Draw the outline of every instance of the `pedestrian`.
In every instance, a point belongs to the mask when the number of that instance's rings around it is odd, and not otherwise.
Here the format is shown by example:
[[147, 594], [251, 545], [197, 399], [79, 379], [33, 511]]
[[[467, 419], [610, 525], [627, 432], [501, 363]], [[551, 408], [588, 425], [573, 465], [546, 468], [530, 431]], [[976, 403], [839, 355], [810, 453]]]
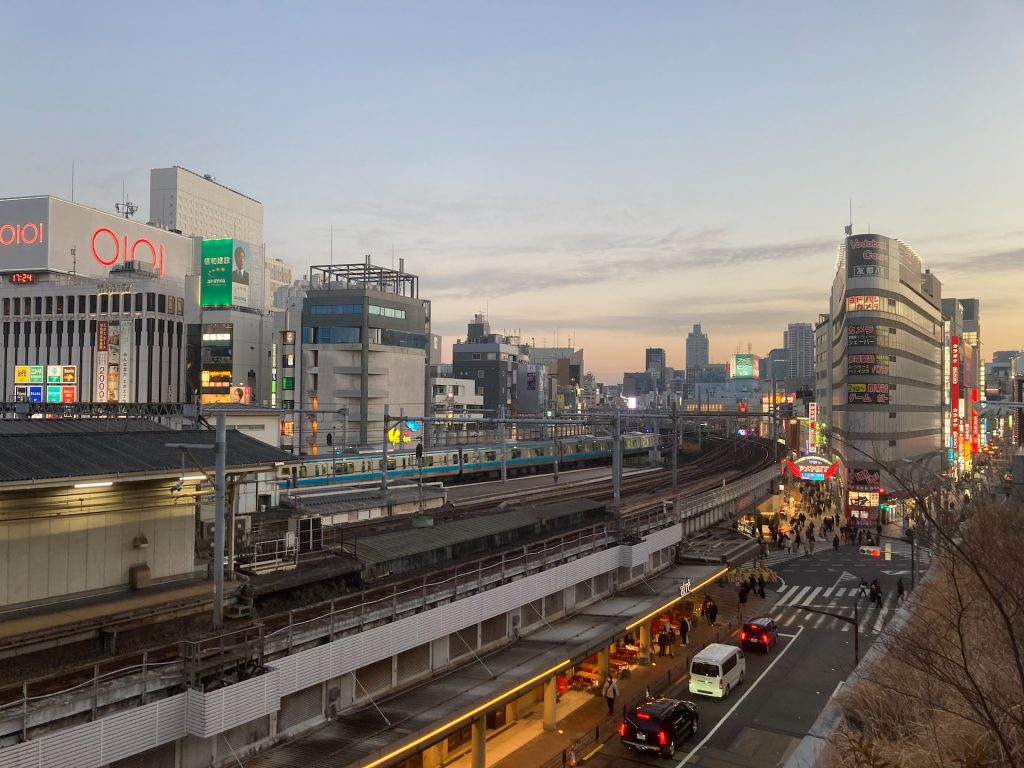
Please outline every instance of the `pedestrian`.
[[897, 603], [901, 602], [905, 597], [905, 591], [903, 583], [902, 578], [898, 578], [896, 589], [897, 593]]
[[839, 535], [836, 533], [832, 541], [834, 552], [838, 553], [840, 545]]
[[674, 629], [670, 626], [666, 636], [667, 636], [667, 650], [670, 657], [674, 656], [675, 633]]
[[689, 644], [687, 643], [690, 626], [687, 617], [681, 616], [679, 628], [680, 636], [681, 646], [685, 647]]
[[712, 617], [712, 608], [713, 602], [710, 596], [708, 594], [705, 598], [703, 605], [703, 614], [708, 624], [713, 626], [714, 620]]
[[575, 768], [578, 764], [576, 755], [573, 747], [570, 746], [565, 755], [565, 765], [569, 768]]
[[712, 600], [710, 600], [709, 609], [709, 622], [713, 627], [716, 623], [718, 611], [718, 607], [716, 603]]
[[610, 675], [606, 679], [604, 684], [603, 693], [605, 697], [608, 709], [608, 714], [610, 715], [614, 713], [615, 700], [619, 693], [619, 692], [616, 680]]
[[858, 597], [863, 597], [868, 596], [867, 590], [868, 582], [861, 576], [859, 587]]
[[753, 573], [749, 576], [748, 585], [748, 592], [757, 595], [757, 584], [756, 579]]
[[763, 574], [759, 574], [757, 581], [757, 594], [762, 598], [766, 598], [765, 589], [765, 582]]
[[657, 643], [659, 650], [658, 657], [665, 657], [665, 652], [667, 640], [667, 636], [665, 632], [661, 631], [658, 635], [657, 639]]

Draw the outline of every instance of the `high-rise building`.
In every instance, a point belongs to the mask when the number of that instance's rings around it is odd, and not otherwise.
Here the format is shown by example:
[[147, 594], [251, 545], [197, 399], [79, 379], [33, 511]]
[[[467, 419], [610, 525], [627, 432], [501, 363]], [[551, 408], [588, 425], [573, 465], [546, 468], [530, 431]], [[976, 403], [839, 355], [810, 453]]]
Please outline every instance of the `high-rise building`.
[[935, 472], [941, 468], [942, 433], [943, 331], [940, 282], [930, 271], [922, 273], [920, 257], [903, 242], [873, 233], [848, 236], [840, 250], [838, 270], [833, 283], [830, 309], [832, 386], [831, 447], [841, 460], [845, 514], [860, 525], [873, 525], [878, 515], [880, 489], [901, 490], [900, 481], [888, 471], [908, 460], [923, 465], [932, 460]]
[[696, 385], [702, 381], [709, 364], [709, 342], [707, 334], [703, 333], [700, 324], [694, 324], [691, 332], [687, 335], [685, 348], [686, 366], [686, 398], [693, 398], [696, 391]]
[[201, 175], [179, 166], [152, 169], [150, 173], [150, 219], [152, 223], [187, 236], [199, 236], [210, 239], [237, 239], [262, 247], [264, 243], [264, 220], [262, 203], [215, 181], [211, 175]]
[[784, 346], [787, 356], [787, 378], [804, 382], [812, 382], [814, 375], [814, 367], [813, 330], [810, 323], [790, 323], [784, 334]]
[[647, 348], [645, 352], [645, 370], [654, 374], [659, 394], [667, 391], [666, 374], [666, 351], [662, 348]]
[[787, 350], [783, 348], [775, 348], [770, 351], [761, 370], [761, 378], [767, 380], [772, 380], [780, 382], [784, 382], [788, 374], [788, 357]]
[[948, 466], [956, 473], [970, 471], [974, 456], [988, 440], [984, 430], [985, 425], [974, 408], [974, 404], [985, 400], [985, 367], [981, 358], [980, 317], [980, 302], [975, 299], [942, 298], [942, 305], [945, 336], [943, 392], [947, 395], [943, 418], [944, 442], [946, 446]]

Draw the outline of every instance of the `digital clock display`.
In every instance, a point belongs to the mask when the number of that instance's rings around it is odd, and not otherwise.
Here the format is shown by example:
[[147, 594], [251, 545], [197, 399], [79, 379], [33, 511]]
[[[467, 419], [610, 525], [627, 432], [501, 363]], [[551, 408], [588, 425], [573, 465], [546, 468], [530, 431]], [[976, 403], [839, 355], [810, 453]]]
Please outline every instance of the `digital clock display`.
[[8, 275], [9, 282], [13, 284], [30, 284], [35, 282], [35, 273], [15, 273]]

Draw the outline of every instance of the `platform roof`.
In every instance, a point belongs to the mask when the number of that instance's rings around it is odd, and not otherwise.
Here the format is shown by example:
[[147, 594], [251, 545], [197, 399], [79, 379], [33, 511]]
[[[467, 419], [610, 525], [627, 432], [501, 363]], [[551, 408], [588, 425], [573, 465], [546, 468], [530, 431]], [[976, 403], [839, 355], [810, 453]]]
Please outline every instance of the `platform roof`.
[[133, 418], [63, 418], [57, 419], [20, 418], [16, 419], [0, 419], [0, 436], [30, 434], [57, 434], [64, 433], [101, 432], [107, 434], [129, 432], [141, 432], [174, 431], [169, 427], [147, 419]]
[[[197, 463], [211, 474], [215, 469], [215, 432], [211, 430], [185, 431], [170, 430], [154, 427], [148, 431], [104, 431], [70, 432], [66, 425], [58, 424], [47, 431], [23, 434], [5, 434], [0, 442], [0, 489], [11, 490], [24, 486], [57, 485], [70, 481], [88, 480], [146, 480], [180, 475], [182, 465], [182, 451], [167, 444], [209, 445], [211, 449], [192, 449], [191, 453]], [[270, 470], [277, 466], [301, 463], [297, 457], [230, 428], [227, 432], [227, 469], [233, 473], [245, 470]], [[186, 472], [196, 472], [195, 462], [185, 457]]]
[[418, 527], [400, 531], [358, 538], [357, 556], [360, 561], [367, 564], [386, 562], [499, 533], [563, 515], [605, 508], [602, 503], [581, 499], [480, 516], [430, 527]]

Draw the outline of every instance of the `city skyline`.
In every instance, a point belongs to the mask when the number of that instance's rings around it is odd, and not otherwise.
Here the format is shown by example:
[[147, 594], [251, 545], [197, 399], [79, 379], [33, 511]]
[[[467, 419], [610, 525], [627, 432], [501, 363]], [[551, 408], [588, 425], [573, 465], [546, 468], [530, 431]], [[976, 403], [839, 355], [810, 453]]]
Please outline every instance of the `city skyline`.
[[[749, 4], [704, 9], [653, 3], [643, 17], [622, 6], [567, 3], [552, 7], [309, 6], [302, 15], [272, 6], [176, 6], [182, 26], [152, 8], [121, 14], [113, 5], [49, 8], [19, 3], [9, 7], [11, 35], [0, 62], [17, 75], [21, 96], [9, 100], [0, 129], [0, 197], [49, 193], [70, 199], [72, 163], [76, 164], [75, 201], [111, 211], [123, 184], [148, 219], [148, 169], [180, 163], [265, 203], [268, 257], [285, 259], [301, 273], [314, 264], [361, 262], [367, 252], [384, 267], [402, 258], [434, 305], [433, 329], [445, 336], [445, 360], [476, 312], [486, 312], [492, 328], [549, 346], [571, 338], [598, 379], [611, 383], [643, 365], [645, 347], [665, 348], [668, 367], [683, 369], [685, 336], [696, 323], [708, 334], [713, 363], [748, 349], [766, 356], [791, 322], [812, 322], [827, 309], [837, 250], [853, 199], [853, 230], [901, 238], [942, 281], [944, 295], [980, 299], [983, 353], [1022, 347], [1016, 298], [1024, 284], [1019, 213], [1024, 157], [1011, 151], [1024, 124], [1024, 106], [1011, 98], [1024, 57], [1015, 39], [1024, 11], [1006, 2], [968, 9], [952, 4], [870, 5], [871, 28], [863, 27], [865, 8], [814, 8], [813, 14]], [[47, 65], [58, 59], [76, 62], [71, 70]], [[249, 46], [229, 44], [245, 39], [273, 42]], [[173, 67], [155, 64], [173, 52]]]

